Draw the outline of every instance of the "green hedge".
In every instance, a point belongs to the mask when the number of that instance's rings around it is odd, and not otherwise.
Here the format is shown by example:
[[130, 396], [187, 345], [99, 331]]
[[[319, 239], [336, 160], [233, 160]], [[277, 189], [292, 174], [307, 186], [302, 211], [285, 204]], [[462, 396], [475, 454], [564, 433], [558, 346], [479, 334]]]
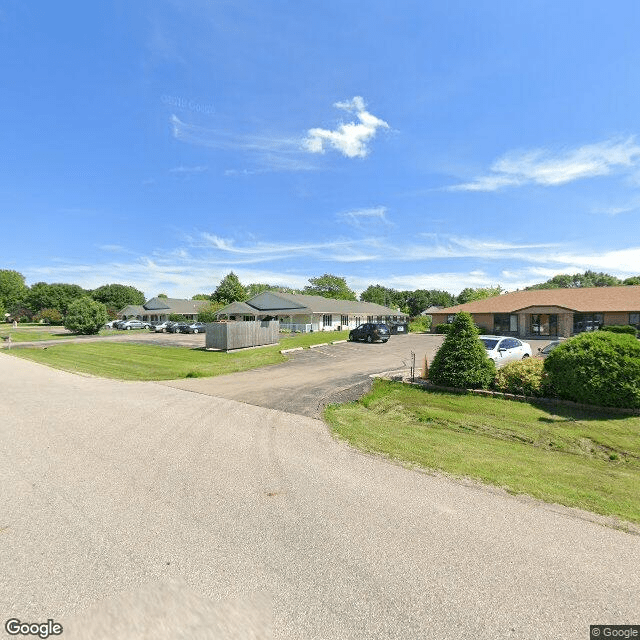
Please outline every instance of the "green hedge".
[[604, 326], [600, 327], [600, 331], [607, 331], [612, 333], [636, 335], [637, 331], [636, 327], [629, 325], [613, 325], [609, 326]]
[[440, 334], [447, 334], [451, 331], [452, 324], [446, 323], [442, 323], [435, 326], [435, 333]]
[[640, 343], [634, 336], [604, 331], [579, 334], [553, 350], [544, 362], [544, 367], [551, 390], [561, 398], [594, 405], [615, 407], [640, 408]]
[[533, 397], [544, 397], [547, 393], [547, 375], [544, 369], [544, 361], [540, 358], [526, 358], [526, 359], [510, 363], [497, 370], [494, 383], [494, 387], [497, 391]]

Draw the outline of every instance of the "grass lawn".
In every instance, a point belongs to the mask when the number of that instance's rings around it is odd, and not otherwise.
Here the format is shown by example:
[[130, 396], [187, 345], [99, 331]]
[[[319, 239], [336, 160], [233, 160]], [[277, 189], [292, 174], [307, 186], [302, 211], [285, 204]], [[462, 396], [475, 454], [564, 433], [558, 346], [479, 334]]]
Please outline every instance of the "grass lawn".
[[514, 402], [502, 399], [428, 391], [398, 383], [378, 380], [372, 391], [356, 403], [329, 406], [324, 415], [337, 436], [362, 449], [386, 455], [394, 459], [458, 476], [468, 477], [499, 486], [512, 493], [525, 494], [544, 500], [640, 523], [640, 416], [627, 416], [604, 411], [587, 411], [574, 408]]
[[103, 377], [127, 380], [161, 380], [191, 377], [206, 377], [226, 374], [284, 362], [287, 358], [279, 350], [300, 346], [307, 347], [311, 345], [345, 338], [348, 332], [338, 332], [324, 333], [318, 332], [283, 338], [278, 345], [227, 352], [219, 352], [175, 346], [146, 345], [127, 342], [92, 342], [54, 345], [47, 348], [19, 348], [4, 352], [67, 371], [81, 372]]
[[[61, 340], [80, 337], [78, 335], [68, 331], [59, 326], [52, 327], [41, 324], [19, 324], [17, 329], [13, 329], [12, 325], [8, 323], [0, 324], [0, 340], [9, 335], [11, 336], [11, 341], [16, 343], [21, 342], [26, 342], [52, 340]], [[111, 335], [117, 331], [105, 329], [98, 335]]]

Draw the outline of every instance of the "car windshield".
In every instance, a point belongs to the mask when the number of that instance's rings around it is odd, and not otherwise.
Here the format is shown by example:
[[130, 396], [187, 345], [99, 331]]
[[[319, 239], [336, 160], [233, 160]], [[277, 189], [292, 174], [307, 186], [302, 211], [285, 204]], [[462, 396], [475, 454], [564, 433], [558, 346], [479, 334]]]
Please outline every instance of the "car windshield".
[[484, 338], [480, 338], [481, 341], [487, 350], [493, 350], [496, 346], [498, 344], [498, 340], [496, 339]]

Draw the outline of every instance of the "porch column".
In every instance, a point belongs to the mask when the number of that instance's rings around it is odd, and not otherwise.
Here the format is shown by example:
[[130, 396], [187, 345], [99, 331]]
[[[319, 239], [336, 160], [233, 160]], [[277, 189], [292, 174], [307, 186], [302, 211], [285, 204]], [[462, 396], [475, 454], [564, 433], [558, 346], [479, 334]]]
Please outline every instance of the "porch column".
[[518, 313], [518, 337], [525, 337], [527, 334], [528, 325], [527, 320], [528, 314], [524, 313]]

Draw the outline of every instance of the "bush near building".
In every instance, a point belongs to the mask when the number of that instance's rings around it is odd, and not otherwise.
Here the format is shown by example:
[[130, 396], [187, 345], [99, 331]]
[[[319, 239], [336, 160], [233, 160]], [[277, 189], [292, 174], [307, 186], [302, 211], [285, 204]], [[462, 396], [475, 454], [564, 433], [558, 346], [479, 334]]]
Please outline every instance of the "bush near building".
[[615, 333], [607, 331], [599, 331], [580, 334], [555, 348], [545, 360], [544, 369], [548, 376], [548, 382], [553, 393], [561, 398], [582, 403], [610, 407], [640, 408], [640, 342], [632, 335]]
[[52, 308], [46, 308], [39, 311], [34, 317], [35, 322], [43, 322], [52, 325], [63, 325], [63, 317], [59, 310]]
[[547, 375], [544, 369], [544, 360], [537, 358], [527, 358], [523, 360], [512, 362], [497, 370], [494, 385], [495, 390], [505, 393], [509, 393], [534, 397], [544, 397], [547, 393]]
[[636, 335], [637, 331], [636, 327], [629, 325], [613, 325], [609, 326], [604, 326], [600, 327], [600, 331], [607, 331], [612, 333]]
[[473, 322], [471, 315], [466, 312], [460, 312], [456, 316], [444, 341], [433, 360], [429, 372], [429, 379], [435, 384], [452, 387], [463, 388], [488, 388], [492, 383], [495, 377], [496, 371], [493, 361], [488, 358], [484, 345], [478, 339], [479, 333]]

